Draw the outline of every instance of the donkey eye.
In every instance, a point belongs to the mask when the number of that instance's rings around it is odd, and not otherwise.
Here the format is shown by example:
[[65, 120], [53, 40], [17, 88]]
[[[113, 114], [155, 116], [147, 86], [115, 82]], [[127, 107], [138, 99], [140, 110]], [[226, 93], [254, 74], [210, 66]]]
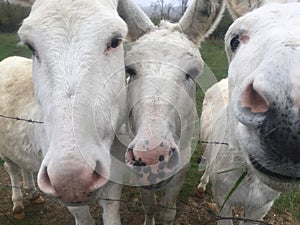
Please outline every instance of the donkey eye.
[[30, 51], [31, 51], [33, 55], [36, 55], [36, 51], [34, 47], [30, 44], [29, 43], [25, 43], [25, 44]]
[[130, 67], [126, 66], [126, 73], [131, 77], [137, 76], [136, 75], [136, 70]]
[[240, 39], [239, 35], [235, 34], [234, 34], [230, 42], [230, 45], [232, 52], [235, 52], [239, 46], [240, 44]]
[[110, 46], [112, 48], [118, 48], [116, 47], [120, 46], [121, 42], [122, 44], [122, 39], [120, 37], [116, 37], [112, 39]]
[[188, 80], [192, 79], [193, 80], [196, 78], [199, 73], [200, 73], [199, 68], [195, 67], [194, 68], [190, 68], [185, 75], [185, 79]]
[[188, 74], [186, 74], [185, 77], [186, 80], [190, 80], [191, 78], [192, 77]]
[[25, 42], [24, 45], [28, 47], [27, 48], [31, 51], [33, 56], [39, 61], [40, 61], [39, 55], [35, 48], [34, 49], [33, 45], [27, 42]]

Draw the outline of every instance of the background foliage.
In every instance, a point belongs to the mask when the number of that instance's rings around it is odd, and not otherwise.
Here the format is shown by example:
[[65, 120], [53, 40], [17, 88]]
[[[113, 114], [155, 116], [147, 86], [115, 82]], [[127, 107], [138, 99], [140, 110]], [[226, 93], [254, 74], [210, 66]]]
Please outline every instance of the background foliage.
[[24, 18], [27, 17], [30, 11], [30, 8], [22, 7], [10, 4], [7, 2], [2, 2], [1, 0], [0, 5], [0, 33], [9, 32], [15, 32], [18, 30], [19, 26]]

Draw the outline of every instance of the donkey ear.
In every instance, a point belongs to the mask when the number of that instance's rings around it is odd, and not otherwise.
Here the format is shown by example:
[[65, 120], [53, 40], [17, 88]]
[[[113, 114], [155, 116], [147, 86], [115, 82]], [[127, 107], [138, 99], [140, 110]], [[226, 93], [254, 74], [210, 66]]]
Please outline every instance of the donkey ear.
[[25, 7], [31, 7], [35, 1], [36, 0], [6, 0], [8, 3], [18, 5]]
[[[233, 20], [235, 20], [240, 17], [256, 8], [260, 7], [261, 6], [266, 2], [268, 1], [264, 0], [253, 0], [249, 1], [241, 0], [227, 0], [226, 4], [227, 6], [227, 8]], [[272, 2], [276, 2], [276, 0], [272, 0]], [[277, 1], [278, 2], [281, 0]], [[269, 2], [271, 2], [270, 0]], [[281, 1], [282, 3], [282, 0]]]
[[128, 34], [127, 38], [129, 41], [133, 41], [137, 39], [146, 33], [154, 28], [154, 25], [149, 18], [136, 4], [133, 0], [119, 0], [118, 5], [118, 12], [121, 18], [127, 23], [128, 29]]
[[225, 9], [225, 0], [193, 0], [191, 4], [179, 22], [180, 29], [196, 44], [199, 45], [201, 41], [211, 33], [216, 27], [219, 23], [222, 17], [223, 13]]

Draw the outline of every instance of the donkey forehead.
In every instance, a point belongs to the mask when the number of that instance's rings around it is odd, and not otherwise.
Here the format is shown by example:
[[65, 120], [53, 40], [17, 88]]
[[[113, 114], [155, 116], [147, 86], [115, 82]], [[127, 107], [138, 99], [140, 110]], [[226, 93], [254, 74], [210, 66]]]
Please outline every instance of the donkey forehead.
[[[227, 56], [230, 61], [233, 59], [232, 54], [237, 58], [244, 58], [246, 64], [252, 63], [253, 65], [259, 63], [263, 57], [281, 53], [279, 52], [285, 52], [285, 54], [291, 54], [291, 49], [299, 49], [300, 45], [300, 3], [290, 3], [288, 4], [268, 4], [245, 15], [236, 20], [230, 27], [227, 32], [225, 38], [225, 43]], [[232, 44], [235, 38], [238, 37], [239, 41], [238, 49], [233, 54], [232, 51]], [[252, 58], [252, 60], [248, 59]]]
[[154, 31], [150, 32], [131, 44], [131, 47], [126, 56], [125, 60], [127, 65], [133, 64], [145, 61], [154, 61], [158, 63], [163, 63], [172, 64], [176, 65], [180, 67], [188, 67], [189, 65], [193, 65], [196, 67], [203, 67], [203, 62], [198, 47], [193, 43], [183, 34], [178, 31], [170, 29], [159, 28]]
[[170, 27], [163, 27], [157, 28], [153, 31], [146, 34], [133, 43], [133, 48], [137, 51], [143, 51], [145, 48], [149, 50], [146, 52], [151, 52], [151, 49], [148, 49], [150, 45], [156, 44], [153, 46], [151, 46], [155, 49], [152, 51], [157, 51], [157, 49], [168, 49], [171, 51], [174, 49], [180, 50], [180, 48], [184, 52], [189, 52], [196, 55], [200, 55], [198, 48], [194, 43], [190, 41], [186, 35], [182, 33], [177, 30], [177, 26], [174, 26]]
[[300, 3], [291, 3], [287, 4], [268, 4], [257, 9], [236, 20], [229, 29], [225, 38], [228, 40], [233, 32], [234, 33], [238, 30], [248, 32], [250, 35], [261, 36], [263, 39], [265, 35], [277, 33], [279, 35], [275, 38], [277, 39], [295, 34], [299, 35], [300, 29], [300, 12], [299, 14], [300, 7]]
[[117, 0], [108, 0], [110, 1], [100, 0], [96, 1], [90, 0], [67, 0], [63, 1], [57, 0], [49, 0], [43, 1], [37, 0], [33, 6], [29, 17], [25, 19], [19, 30], [19, 33], [21, 37], [27, 33], [36, 32], [45, 32], [49, 33], [54, 32], [63, 32], [63, 30], [68, 30], [70, 34], [73, 29], [83, 29], [84, 26], [87, 30], [91, 29], [98, 30], [103, 27], [105, 27], [105, 31], [103, 34], [115, 31], [116, 29], [126, 36], [127, 27], [124, 21], [119, 16], [117, 12]]

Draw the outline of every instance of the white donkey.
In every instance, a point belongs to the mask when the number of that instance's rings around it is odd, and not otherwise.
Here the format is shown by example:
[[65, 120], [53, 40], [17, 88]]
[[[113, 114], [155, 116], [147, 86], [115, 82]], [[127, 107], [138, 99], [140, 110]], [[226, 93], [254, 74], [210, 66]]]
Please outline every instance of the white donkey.
[[272, 3], [284, 3], [299, 2], [299, 0], [246, 0], [248, 1], [242, 0], [227, 0], [226, 2], [226, 6], [233, 20], [237, 20], [236, 19], [253, 10], [260, 7], [265, 4]]
[[[299, 138], [299, 94], [300, 30], [300, 3], [290, 3], [288, 4], [268, 4], [245, 15], [234, 22], [226, 33], [225, 42], [227, 56], [230, 62], [228, 80], [224, 80], [215, 85], [208, 91], [204, 102], [201, 123], [201, 131], [202, 137], [210, 141], [228, 142], [229, 146], [216, 146], [206, 145], [205, 150], [205, 155], [208, 159], [208, 166], [198, 187], [203, 190], [207, 184], [209, 175], [213, 185], [213, 193], [218, 207], [220, 208], [229, 192], [241, 175], [247, 171], [247, 175], [228, 201], [221, 212], [222, 216], [230, 216], [232, 205], [239, 205], [244, 207], [246, 217], [250, 219], [262, 219], [272, 205], [274, 200], [279, 196], [279, 191], [299, 191], [300, 187], [299, 180], [300, 175]], [[232, 224], [232, 221], [220, 221], [219, 224]], [[206, 118], [213, 123], [208, 124]], [[221, 96], [226, 96], [228, 91], [228, 98]]]
[[134, 137], [127, 150], [125, 157], [128, 166], [132, 168], [133, 174], [129, 183], [142, 187], [141, 193], [146, 215], [144, 225], [155, 225], [154, 214], [157, 208], [155, 190], [163, 190], [160, 211], [161, 222], [165, 225], [173, 224], [176, 213], [176, 199], [184, 181], [185, 172], [188, 167], [192, 151], [192, 140], [195, 129], [195, 123], [198, 119], [195, 106], [196, 82], [198, 75], [202, 74], [204, 65], [199, 49], [200, 42], [213, 31], [220, 20], [225, 6], [225, 1], [194, 0], [177, 25], [162, 21], [159, 27], [153, 27], [150, 31], [133, 43], [125, 58], [126, 68], [129, 75], [128, 96], [128, 106], [130, 127]]
[[[112, 170], [111, 165], [110, 150], [121, 150], [113, 145], [115, 137], [114, 131], [122, 124], [126, 113], [126, 93], [124, 60], [122, 42], [127, 33], [127, 26], [118, 14], [118, 10], [131, 30], [128, 34], [131, 39], [137, 38], [150, 29], [151, 22], [133, 2], [122, 1], [118, 6], [118, 0], [78, 1], [66, 0], [62, 1], [44, 0], [35, 0], [29, 17], [25, 19], [18, 33], [22, 42], [32, 50], [33, 54], [32, 70], [33, 84], [30, 71], [31, 62], [22, 58], [9, 58], [1, 63], [1, 113], [5, 115], [31, 118], [45, 122], [40, 125], [1, 119], [1, 156], [4, 160], [13, 182], [13, 192], [14, 212], [22, 214], [23, 209], [21, 193], [17, 176], [18, 169], [23, 169], [26, 180], [31, 178], [30, 172], [39, 170], [38, 179], [38, 184], [42, 191], [59, 199], [67, 205], [83, 205], [95, 200], [98, 194], [106, 198], [119, 199], [121, 194], [121, 185], [108, 181]], [[100, 201], [104, 209], [103, 219], [105, 224], [114, 225], [120, 225], [119, 202]], [[95, 224], [89, 212], [88, 206], [69, 207], [76, 220], [76, 224]], [[29, 4], [34, 1], [20, 1], [19, 4]], [[137, 24], [135, 20], [140, 21], [139, 17], [147, 18]], [[33, 85], [35, 93], [36, 98], [33, 98]], [[123, 89], [125, 94], [118, 95]]]
[[[31, 200], [35, 203], [43, 203], [43, 199], [36, 190], [34, 176], [32, 172], [38, 170], [43, 157], [41, 142], [39, 139], [44, 140], [44, 134], [42, 125], [32, 124], [30, 125], [23, 122], [17, 122], [10, 119], [6, 119], [0, 118], [0, 135], [1, 139], [0, 144], [0, 157], [5, 161], [4, 165], [10, 176], [12, 190], [13, 212], [16, 219], [21, 219], [25, 216], [24, 211], [24, 207], [22, 203], [23, 196], [20, 188], [21, 186], [19, 178], [20, 169], [22, 169], [23, 181], [23, 187], [30, 195]], [[26, 118], [34, 118], [41, 121], [41, 114], [38, 106], [33, 94], [33, 85], [31, 76], [32, 66], [31, 60], [19, 57], [11, 57], [0, 62], [0, 96], [1, 114], [7, 115], [20, 116]], [[36, 141], [28, 141], [30, 140], [38, 140]], [[27, 81], [29, 77], [30, 82]]]

